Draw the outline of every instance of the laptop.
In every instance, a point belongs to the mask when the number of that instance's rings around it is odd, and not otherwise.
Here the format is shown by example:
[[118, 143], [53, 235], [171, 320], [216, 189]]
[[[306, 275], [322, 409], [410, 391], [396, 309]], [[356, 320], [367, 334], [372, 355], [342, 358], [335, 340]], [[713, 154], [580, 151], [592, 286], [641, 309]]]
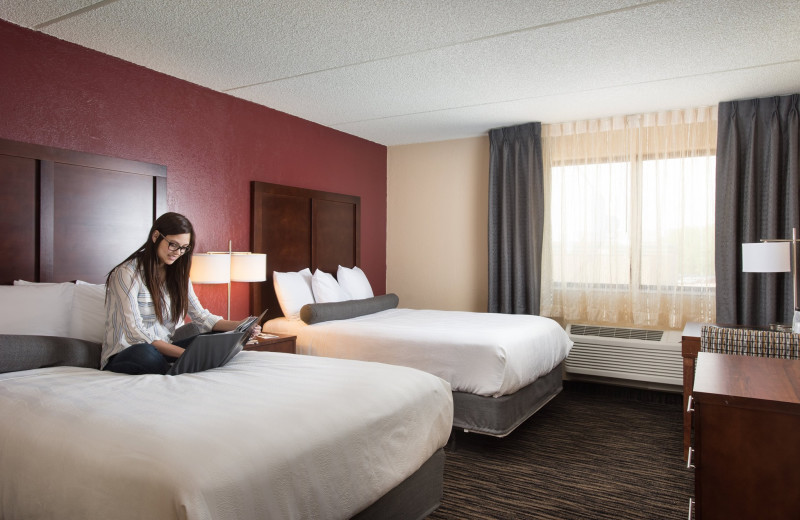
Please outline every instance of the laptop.
[[250, 316], [237, 326], [237, 328], [231, 331], [198, 335], [185, 349], [184, 353], [176, 360], [168, 371], [166, 375], [175, 375], [199, 372], [223, 366], [242, 350], [252, 333], [253, 328], [259, 323], [266, 313], [267, 308], [258, 316]]

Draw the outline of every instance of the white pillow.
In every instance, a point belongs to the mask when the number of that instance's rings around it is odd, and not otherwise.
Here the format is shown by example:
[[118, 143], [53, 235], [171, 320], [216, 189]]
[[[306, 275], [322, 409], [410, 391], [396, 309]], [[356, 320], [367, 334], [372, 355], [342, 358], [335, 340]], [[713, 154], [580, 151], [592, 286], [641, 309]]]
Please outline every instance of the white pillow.
[[7, 286], [0, 286], [0, 334], [13, 334], [40, 335], [69, 337], [72, 306], [75, 285], [71, 283], [59, 283], [57, 284], [31, 284]]
[[337, 276], [339, 285], [349, 294], [352, 299], [359, 299], [372, 298], [374, 295], [369, 282], [364, 272], [357, 266], [350, 269], [338, 265]]
[[344, 301], [351, 299], [348, 293], [343, 289], [332, 275], [317, 269], [314, 273], [312, 279], [312, 289], [314, 297], [316, 303], [324, 303]]
[[91, 284], [78, 280], [75, 284], [70, 337], [76, 338], [99, 343], [103, 342], [105, 334], [105, 284]]
[[315, 303], [312, 287], [312, 275], [310, 269], [306, 268], [298, 272], [273, 272], [273, 282], [277, 298], [285, 317], [289, 319], [300, 320], [300, 310], [304, 305]]

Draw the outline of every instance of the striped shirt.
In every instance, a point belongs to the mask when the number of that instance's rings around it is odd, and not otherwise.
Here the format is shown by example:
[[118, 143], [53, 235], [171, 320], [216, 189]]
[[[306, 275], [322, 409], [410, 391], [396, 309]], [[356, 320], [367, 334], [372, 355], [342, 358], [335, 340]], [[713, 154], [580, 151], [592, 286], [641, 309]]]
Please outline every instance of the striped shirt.
[[[140, 273], [136, 267], [138, 260], [134, 259], [122, 264], [113, 271], [108, 281], [105, 309], [105, 333], [101, 357], [101, 369], [105, 366], [109, 358], [132, 345], [144, 343], [151, 343], [156, 340], [170, 342], [176, 328], [183, 324], [184, 317], [173, 320], [170, 315], [170, 299], [168, 293], [164, 294], [166, 318], [164, 325], [157, 320], [151, 295]], [[214, 315], [202, 307], [193, 290], [191, 281], [188, 281], [188, 314], [192, 321], [204, 332], [209, 332], [222, 317]]]

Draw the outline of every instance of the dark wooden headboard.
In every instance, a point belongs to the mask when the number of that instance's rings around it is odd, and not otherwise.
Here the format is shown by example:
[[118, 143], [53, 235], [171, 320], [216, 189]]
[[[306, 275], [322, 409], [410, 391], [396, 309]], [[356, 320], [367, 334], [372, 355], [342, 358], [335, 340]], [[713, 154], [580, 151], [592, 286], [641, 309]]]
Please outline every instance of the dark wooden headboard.
[[317, 269], [331, 273], [335, 276], [338, 266], [353, 267], [360, 264], [360, 197], [259, 182], [252, 182], [252, 252], [267, 254], [268, 277], [265, 283], [251, 284], [251, 306], [254, 312], [269, 308], [266, 319], [283, 316], [273, 286], [272, 272], [290, 272], [310, 268], [312, 272]]
[[166, 166], [140, 162], [0, 139], [0, 224], [3, 230], [0, 240], [0, 284], [10, 284], [16, 279], [41, 282], [62, 282], [80, 279], [92, 283], [104, 283], [106, 273], [143, 243], [155, 218], [166, 211]]

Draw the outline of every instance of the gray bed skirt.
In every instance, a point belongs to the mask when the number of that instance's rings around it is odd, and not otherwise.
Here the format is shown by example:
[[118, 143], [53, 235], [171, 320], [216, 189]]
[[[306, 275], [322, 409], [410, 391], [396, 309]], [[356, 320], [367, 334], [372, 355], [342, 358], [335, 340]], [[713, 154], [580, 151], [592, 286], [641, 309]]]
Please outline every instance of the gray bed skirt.
[[467, 431], [501, 437], [508, 435], [518, 426], [560, 393], [563, 387], [563, 362], [550, 372], [515, 393], [499, 397], [488, 397], [462, 392], [453, 392], [454, 408], [454, 416], [453, 427]]
[[414, 473], [367, 508], [353, 517], [353, 520], [420, 520], [425, 518], [440, 506], [443, 491], [444, 449], [440, 448]]

